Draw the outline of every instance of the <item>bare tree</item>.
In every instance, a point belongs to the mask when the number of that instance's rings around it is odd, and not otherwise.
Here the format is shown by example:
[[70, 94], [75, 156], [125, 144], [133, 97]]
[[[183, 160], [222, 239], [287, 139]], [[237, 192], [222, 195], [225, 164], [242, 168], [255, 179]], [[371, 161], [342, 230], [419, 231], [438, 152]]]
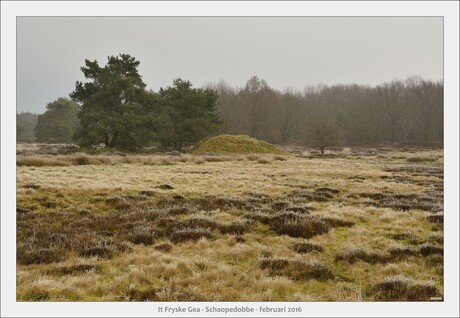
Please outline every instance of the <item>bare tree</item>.
[[379, 104], [385, 115], [386, 115], [389, 122], [390, 136], [390, 141], [395, 143], [397, 135], [397, 131], [400, 127], [400, 122], [403, 115], [403, 109], [404, 87], [404, 83], [397, 81], [394, 81], [377, 86], [377, 95], [380, 100]]
[[238, 126], [239, 117], [237, 118], [236, 110], [238, 98], [234, 88], [231, 87], [228, 83], [221, 79], [218, 83], [205, 85], [207, 87], [213, 89], [218, 93], [219, 98], [218, 100], [217, 111], [219, 115], [222, 120], [221, 132], [225, 134], [235, 132]]
[[302, 129], [302, 123], [304, 119], [304, 112], [302, 112], [302, 105], [301, 94], [294, 92], [292, 88], [287, 88], [283, 93], [280, 99], [278, 110], [275, 122], [275, 126], [280, 134], [280, 139], [281, 143], [285, 143], [297, 136], [301, 133]]
[[324, 149], [337, 144], [339, 139], [339, 131], [335, 124], [331, 121], [326, 119], [318, 119], [311, 122], [309, 132], [309, 139], [311, 143], [315, 146], [319, 148], [322, 155], [324, 154]]
[[247, 118], [247, 129], [250, 136], [255, 137], [259, 137], [268, 123], [270, 112], [270, 99], [274, 97], [274, 93], [265, 80], [261, 80], [256, 76], [254, 76], [249, 79], [241, 93], [241, 98], [246, 110]]

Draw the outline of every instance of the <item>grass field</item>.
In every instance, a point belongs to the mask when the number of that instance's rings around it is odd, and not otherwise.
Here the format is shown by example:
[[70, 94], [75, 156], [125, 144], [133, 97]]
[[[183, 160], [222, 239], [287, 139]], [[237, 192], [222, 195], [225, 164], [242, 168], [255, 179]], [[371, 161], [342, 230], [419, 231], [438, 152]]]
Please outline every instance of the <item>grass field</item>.
[[443, 295], [443, 150], [374, 148], [345, 148], [320, 156], [311, 151], [297, 150], [288, 155], [111, 155], [41, 153], [35, 149], [17, 149], [17, 301], [376, 301], [426, 301]]

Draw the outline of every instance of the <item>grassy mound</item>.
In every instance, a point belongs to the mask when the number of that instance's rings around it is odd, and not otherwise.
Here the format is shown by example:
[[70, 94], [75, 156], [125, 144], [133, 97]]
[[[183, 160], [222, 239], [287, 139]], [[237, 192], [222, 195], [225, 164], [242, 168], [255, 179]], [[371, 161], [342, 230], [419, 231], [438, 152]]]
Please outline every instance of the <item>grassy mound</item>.
[[252, 153], [261, 154], [281, 154], [285, 155], [289, 153], [273, 145], [266, 142], [255, 139], [245, 135], [220, 135], [218, 136], [205, 139], [197, 143], [192, 150], [191, 153], [196, 154], [254, 154]]

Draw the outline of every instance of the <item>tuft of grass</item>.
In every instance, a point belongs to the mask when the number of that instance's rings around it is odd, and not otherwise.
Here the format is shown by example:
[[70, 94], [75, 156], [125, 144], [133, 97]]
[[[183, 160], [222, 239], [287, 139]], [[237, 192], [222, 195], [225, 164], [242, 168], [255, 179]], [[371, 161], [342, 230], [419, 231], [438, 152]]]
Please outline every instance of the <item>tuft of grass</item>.
[[213, 230], [219, 227], [219, 223], [209, 217], [193, 217], [193, 218], [182, 220], [184, 221], [179, 221], [178, 226], [180, 229], [181, 227], [188, 228], [200, 228]]
[[114, 253], [114, 249], [110, 246], [92, 246], [90, 247], [86, 247], [81, 249], [79, 253], [79, 256], [84, 257], [90, 257], [105, 258], [109, 258], [113, 257]]
[[320, 219], [327, 224], [332, 227], [351, 227], [355, 225], [355, 223], [351, 221], [345, 220], [340, 218], [330, 217], [324, 217]]
[[408, 257], [411, 256], [416, 256], [420, 253], [419, 252], [418, 250], [412, 247], [406, 246], [393, 246], [388, 249], [388, 253], [389, 253], [393, 260], [403, 259]]
[[77, 165], [87, 165], [91, 164], [91, 158], [86, 155], [81, 155], [74, 157], [73, 160]]
[[195, 228], [184, 228], [173, 231], [170, 236], [172, 242], [174, 243], [178, 243], [188, 241], [197, 241], [203, 238], [211, 238], [213, 235], [212, 231], [206, 228], [201, 228], [197, 227]]
[[262, 158], [257, 161], [257, 162], [261, 164], [270, 164], [271, 162], [271, 161], [267, 159]]
[[70, 164], [69, 162], [58, 160], [52, 158], [41, 156], [42, 157], [34, 156], [18, 156], [17, 159], [17, 165], [18, 167], [25, 166], [42, 167], [53, 166], [69, 166]]
[[371, 286], [370, 292], [375, 295], [376, 300], [385, 301], [429, 301], [431, 297], [439, 296], [439, 295], [434, 282], [417, 282], [410, 278], [399, 275], [397, 276], [391, 276], [387, 277], [382, 281]]
[[428, 242], [432, 242], [436, 243], [443, 244], [444, 240], [444, 236], [442, 234], [438, 233], [431, 233], [428, 237]]
[[328, 224], [317, 218], [308, 215], [291, 212], [284, 212], [272, 218], [271, 222], [271, 226], [273, 230], [282, 235], [287, 235], [292, 237], [296, 237], [309, 238], [313, 236], [322, 234], [328, 232], [331, 228]]
[[127, 292], [123, 295], [123, 298], [128, 301], [138, 302], [139, 301], [157, 301], [158, 299], [158, 295], [157, 297], [158, 290], [154, 288], [149, 287], [143, 288], [132, 286], [131, 285]]
[[440, 213], [436, 213], [430, 214], [427, 216], [427, 220], [433, 223], [439, 224], [443, 224], [444, 220], [444, 213], [442, 212]]
[[420, 246], [420, 254], [424, 256], [435, 255], [443, 255], [444, 251], [442, 247], [440, 247], [427, 243]]
[[191, 211], [188, 208], [184, 207], [175, 207], [177, 208], [173, 208], [169, 209], [168, 214], [175, 216], [188, 214]]
[[429, 162], [433, 162], [437, 160], [435, 157], [427, 156], [414, 156], [406, 159], [407, 162], [412, 163]]
[[419, 244], [420, 240], [415, 234], [409, 233], [396, 233], [392, 234], [388, 234], [390, 235], [388, 236], [394, 240], [401, 241], [406, 241], [411, 244]]
[[202, 158], [198, 158], [200, 157], [196, 158], [192, 161], [196, 164], [204, 164], [207, 162]]
[[359, 261], [363, 261], [372, 264], [382, 263], [386, 263], [390, 261], [390, 257], [381, 253], [377, 251], [371, 251], [358, 247], [349, 247], [342, 251], [337, 253], [335, 257], [335, 261], [346, 261], [352, 264]]
[[75, 265], [63, 266], [59, 266], [56, 268], [49, 271], [47, 271], [47, 273], [57, 275], [79, 275], [89, 273], [99, 273], [101, 270], [101, 266], [96, 264], [73, 264]]
[[172, 245], [168, 243], [161, 243], [156, 245], [153, 247], [157, 250], [165, 252], [169, 252], [173, 249], [173, 245]]
[[309, 260], [295, 259], [283, 257], [264, 257], [259, 258], [259, 267], [262, 269], [268, 269], [271, 275], [287, 276], [288, 277], [295, 280], [308, 280], [313, 279], [322, 281], [325, 280], [333, 279], [334, 275], [332, 271], [329, 267], [314, 260]]
[[239, 220], [229, 223], [219, 224], [219, 229], [220, 233], [225, 234], [230, 234], [241, 235], [248, 231], [249, 231], [251, 223], [247, 220]]
[[18, 247], [17, 254], [17, 262], [24, 265], [37, 264], [47, 264], [55, 262], [59, 262], [63, 260], [65, 256], [62, 249], [54, 247], [47, 248], [39, 248], [31, 250], [26, 250]]
[[320, 252], [324, 252], [324, 248], [320, 245], [306, 241], [297, 241], [299, 242], [294, 242], [291, 247], [295, 252], [300, 253]]

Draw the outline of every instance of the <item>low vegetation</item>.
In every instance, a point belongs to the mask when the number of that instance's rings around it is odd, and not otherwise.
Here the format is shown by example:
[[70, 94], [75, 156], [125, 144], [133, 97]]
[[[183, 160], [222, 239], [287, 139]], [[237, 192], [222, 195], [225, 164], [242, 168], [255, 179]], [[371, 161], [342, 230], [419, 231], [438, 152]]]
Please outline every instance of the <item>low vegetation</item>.
[[[191, 152], [194, 154], [263, 154], [288, 155], [285, 151], [277, 147], [266, 142], [242, 135], [220, 135], [218, 136], [209, 138], [197, 143]], [[276, 156], [277, 159], [285, 157]], [[263, 159], [259, 159], [259, 161]]]
[[37, 147], [18, 153], [17, 182], [17, 301], [424, 301], [443, 296], [443, 188], [442, 151], [418, 149], [417, 156], [437, 160], [409, 163], [406, 159], [415, 155], [410, 151], [385, 148], [336, 150], [323, 156], [316, 155], [310, 150], [287, 154], [190, 154], [148, 155], [64, 153], [64, 149], [44, 149]]

